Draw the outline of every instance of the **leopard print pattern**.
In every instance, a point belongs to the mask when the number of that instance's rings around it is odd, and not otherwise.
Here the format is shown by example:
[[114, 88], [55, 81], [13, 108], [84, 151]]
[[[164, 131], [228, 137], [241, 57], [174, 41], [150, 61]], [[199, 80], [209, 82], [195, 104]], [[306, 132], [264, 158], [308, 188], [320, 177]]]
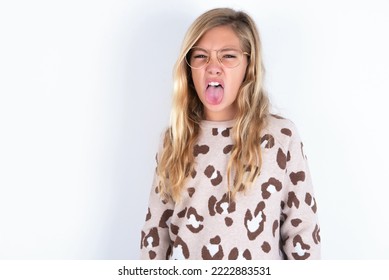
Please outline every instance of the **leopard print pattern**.
[[[320, 229], [317, 219], [317, 207], [303, 146], [294, 124], [288, 120], [273, 115], [258, 144], [262, 150], [262, 165], [252, 186], [245, 192], [239, 192], [235, 200], [229, 198], [227, 190], [226, 166], [233, 147], [231, 132], [233, 121], [217, 123], [204, 121], [201, 126], [201, 133], [193, 151], [195, 159], [195, 169], [188, 178], [181, 202], [175, 203], [161, 199], [158, 194], [158, 178], [155, 176], [144, 227], [141, 233], [141, 259], [201, 259], [205, 260], [240, 259], [291, 259], [300, 260], [320, 258]], [[248, 171], [254, 167], [246, 167]]]

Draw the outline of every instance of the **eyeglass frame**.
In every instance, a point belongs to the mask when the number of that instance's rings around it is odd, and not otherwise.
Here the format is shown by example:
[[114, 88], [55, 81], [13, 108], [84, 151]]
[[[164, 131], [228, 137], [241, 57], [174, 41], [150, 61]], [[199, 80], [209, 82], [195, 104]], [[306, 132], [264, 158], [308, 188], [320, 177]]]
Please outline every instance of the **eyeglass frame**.
[[[185, 56], [185, 60], [188, 66], [192, 69], [198, 70], [203, 68], [209, 64], [211, 59], [211, 55], [213, 51], [216, 51], [216, 56], [217, 60], [220, 64], [221, 65], [229, 69], [233, 69], [237, 67], [241, 64], [243, 57], [243, 55], [248, 55], [246, 56], [250, 57], [250, 54], [240, 49], [230, 48], [225, 48], [216, 50], [212, 50], [203, 48], [196, 46], [192, 46], [194, 47], [191, 47]], [[218, 55], [220, 51], [224, 51], [222, 50], [231, 50], [238, 51], [241, 53], [241, 57], [239, 62], [236, 66], [232, 67], [225, 66], [222, 62]], [[192, 67], [189, 62], [188, 59], [188, 55], [190, 54], [193, 49], [199, 49], [205, 51], [210, 54], [206, 62], [203, 66], [199, 67]]]

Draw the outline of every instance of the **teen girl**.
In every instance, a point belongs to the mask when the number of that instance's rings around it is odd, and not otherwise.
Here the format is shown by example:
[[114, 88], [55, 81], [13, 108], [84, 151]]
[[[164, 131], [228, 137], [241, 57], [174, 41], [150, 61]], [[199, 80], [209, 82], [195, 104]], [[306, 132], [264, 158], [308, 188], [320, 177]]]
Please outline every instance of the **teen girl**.
[[255, 23], [246, 13], [225, 8], [211, 10], [198, 17], [188, 30], [174, 70], [174, 93], [170, 125], [163, 137], [157, 157], [157, 166], [144, 227], [141, 234], [141, 259], [320, 259], [320, 230], [317, 219], [317, 209], [303, 145], [294, 124], [289, 120], [269, 114], [269, 101], [263, 89], [264, 68], [262, 63], [260, 40]]

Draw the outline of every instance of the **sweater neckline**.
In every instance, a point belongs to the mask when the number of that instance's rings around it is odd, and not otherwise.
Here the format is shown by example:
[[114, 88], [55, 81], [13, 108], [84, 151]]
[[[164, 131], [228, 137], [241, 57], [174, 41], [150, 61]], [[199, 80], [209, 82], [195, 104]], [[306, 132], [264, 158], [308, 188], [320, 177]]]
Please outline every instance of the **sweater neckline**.
[[233, 120], [221, 121], [216, 121], [202, 120], [200, 124], [200, 127], [203, 128], [216, 128], [225, 127], [223, 128], [229, 127], [233, 127], [236, 121], [236, 119], [231, 119]]

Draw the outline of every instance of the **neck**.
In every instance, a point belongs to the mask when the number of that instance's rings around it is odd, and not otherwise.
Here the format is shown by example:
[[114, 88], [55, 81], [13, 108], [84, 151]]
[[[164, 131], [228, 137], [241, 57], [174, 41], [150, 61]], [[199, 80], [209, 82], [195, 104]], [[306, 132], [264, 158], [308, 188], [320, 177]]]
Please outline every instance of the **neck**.
[[205, 120], [212, 121], [227, 121], [235, 119], [237, 114], [237, 110], [233, 110], [225, 112], [226, 111], [218, 112], [214, 112], [206, 110], [204, 113]]

